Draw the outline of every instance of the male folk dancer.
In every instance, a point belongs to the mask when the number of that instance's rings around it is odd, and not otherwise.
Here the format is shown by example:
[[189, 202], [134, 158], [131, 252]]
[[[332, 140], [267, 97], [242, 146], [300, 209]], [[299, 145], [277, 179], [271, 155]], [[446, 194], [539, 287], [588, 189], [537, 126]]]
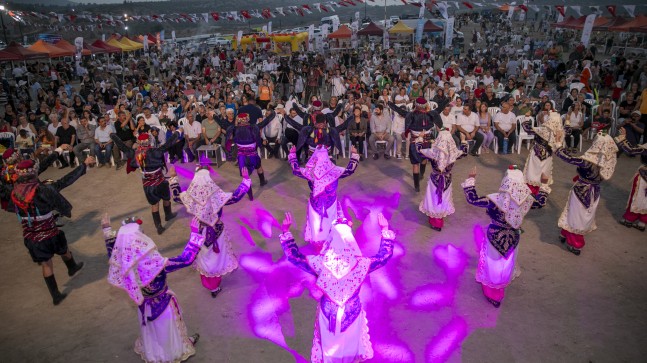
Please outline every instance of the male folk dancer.
[[633, 227], [644, 232], [647, 224], [647, 142], [633, 148], [626, 139], [626, 129], [620, 128], [620, 135], [616, 140], [624, 152], [630, 155], [640, 155], [642, 164], [638, 169], [633, 179], [632, 186], [632, 190], [627, 204], [627, 208], [622, 218], [619, 222], [628, 227]]

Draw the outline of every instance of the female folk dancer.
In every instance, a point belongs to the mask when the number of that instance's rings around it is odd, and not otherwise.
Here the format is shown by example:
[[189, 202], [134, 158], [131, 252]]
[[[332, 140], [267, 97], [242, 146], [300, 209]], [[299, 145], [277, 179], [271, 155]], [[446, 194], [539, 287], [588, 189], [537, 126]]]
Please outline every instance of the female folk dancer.
[[571, 190], [567, 203], [558, 221], [558, 225], [561, 229], [560, 241], [566, 244], [567, 251], [579, 256], [585, 244], [584, 235], [596, 229], [595, 216], [600, 197], [600, 183], [605, 180], [609, 180], [613, 174], [617, 160], [617, 153], [618, 149], [614, 141], [609, 135], [598, 133], [591, 147], [580, 157], [574, 157], [570, 155], [562, 148], [557, 150], [557, 156], [568, 163], [577, 166], [577, 175], [574, 179], [575, 183]]
[[200, 222], [200, 228], [206, 228], [206, 240], [199, 253], [193, 266], [200, 273], [202, 285], [211, 292], [212, 297], [215, 298], [221, 290], [220, 283], [223, 276], [235, 270], [239, 266], [232, 249], [229, 236], [221, 219], [222, 215], [222, 208], [226, 205], [236, 204], [244, 197], [251, 185], [247, 169], [242, 169], [243, 179], [241, 183], [233, 193], [226, 193], [211, 179], [208, 169], [199, 167], [187, 190], [180, 194], [180, 198], [188, 213], [195, 216]]
[[419, 155], [423, 158], [428, 159], [431, 165], [431, 170], [424, 199], [420, 203], [419, 210], [429, 217], [429, 223], [432, 229], [440, 232], [444, 224], [444, 218], [454, 213], [455, 211], [452, 194], [452, 176], [451, 172], [456, 160], [460, 159], [467, 155], [468, 146], [466, 142], [461, 143], [461, 149], [457, 148], [450, 132], [442, 129], [433, 143], [430, 149], [423, 149], [419, 150]]
[[151, 147], [150, 142], [150, 135], [147, 133], [141, 133], [138, 137], [138, 145], [137, 149], [133, 149], [126, 144], [115, 134], [110, 135], [111, 139], [128, 160], [126, 171], [129, 173], [139, 168], [141, 169], [144, 193], [148, 202], [151, 206], [151, 211], [154, 223], [158, 234], [162, 234], [165, 230], [161, 222], [161, 217], [159, 211], [159, 202], [162, 201], [165, 217], [165, 221], [169, 221], [177, 215], [172, 212], [171, 199], [171, 193], [169, 183], [165, 178], [164, 174], [167, 169], [165, 157], [165, 153], [175, 142], [180, 134], [176, 131], [172, 135], [164, 144], [158, 147]]
[[564, 145], [565, 132], [559, 113], [551, 111], [540, 127], [532, 127], [530, 120], [520, 123], [527, 134], [535, 136], [535, 142], [533, 147], [527, 158], [524, 169], [524, 175], [528, 186], [535, 195], [538, 193], [541, 186], [541, 175], [545, 175], [549, 178], [548, 185], [553, 183], [552, 173], [553, 165], [553, 152]]
[[626, 139], [626, 129], [620, 128], [620, 135], [616, 140], [624, 152], [630, 155], [640, 155], [642, 164], [638, 169], [632, 183], [632, 190], [627, 204], [627, 208], [622, 218], [619, 222], [625, 226], [636, 228], [644, 232], [647, 224], [647, 142], [637, 147], [632, 147]]
[[73, 276], [84, 266], [83, 262], [76, 263], [67, 243], [65, 233], [57, 228], [54, 212], [67, 217], [71, 217], [72, 205], [60, 194], [61, 190], [69, 186], [86, 173], [86, 168], [95, 161], [93, 157], [87, 157], [83, 163], [72, 171], [57, 181], [50, 184], [44, 184], [38, 180], [39, 169], [37, 164], [32, 160], [24, 160], [16, 165], [15, 172], [17, 179], [12, 188], [4, 184], [0, 189], [0, 195], [5, 197], [10, 196], [11, 202], [9, 209], [15, 211], [22, 225], [25, 246], [28, 250], [33, 261], [41, 265], [43, 275], [54, 305], [58, 305], [67, 295], [60, 292], [54, 275], [52, 257], [56, 254], [61, 256], [68, 270], [68, 276]]
[[312, 363], [355, 362], [371, 359], [373, 355], [365, 312], [359, 297], [359, 291], [368, 274], [385, 265], [392, 255], [395, 233], [389, 229], [388, 222], [382, 214], [378, 214], [378, 223], [381, 228], [382, 237], [379, 251], [375, 256], [368, 258], [363, 256], [357, 245], [351, 229], [352, 223], [343, 217], [333, 222], [329, 248], [320, 254], [304, 256], [299, 250], [292, 235], [289, 230], [293, 220], [289, 211], [282, 223], [281, 245], [288, 260], [293, 264], [317, 278], [317, 285], [324, 293], [319, 303], [315, 323], [313, 344], [311, 359]]
[[341, 206], [337, 199], [336, 193], [339, 179], [347, 177], [354, 173], [358, 164], [359, 156], [355, 148], [352, 148], [349, 163], [346, 168], [335, 166], [329, 158], [327, 149], [322, 145], [318, 145], [305, 167], [300, 168], [296, 154], [296, 147], [290, 148], [289, 161], [294, 175], [307, 180], [311, 191], [310, 197], [308, 201], [308, 207], [304, 239], [315, 247], [317, 251], [321, 250], [329, 235], [334, 220], [343, 215]]
[[165, 258], [160, 254], [154, 241], [142, 231], [140, 219], [130, 218], [122, 222], [122, 226], [116, 234], [111, 228], [109, 216], [105, 214], [102, 219], [102, 228], [110, 264], [108, 276], [108, 282], [112, 285], [125, 290], [129, 296], [138, 306], [138, 314], [140, 318], [140, 336], [135, 343], [134, 351], [146, 362], [181, 362], [195, 354], [194, 346], [199, 338], [198, 333], [189, 338], [175, 294], [167, 287], [166, 274], [189, 266], [191, 266], [205, 240], [204, 231], [201, 235], [199, 227], [200, 222], [195, 217], [191, 223], [191, 237], [181, 255], [171, 258]]
[[469, 174], [469, 177], [462, 185], [468, 204], [487, 209], [487, 213], [491, 220], [487, 230], [486, 239], [482, 242], [476, 276], [476, 281], [481, 283], [483, 294], [490, 303], [498, 309], [504, 297], [505, 289], [518, 274], [515, 270], [517, 251], [521, 232], [520, 227], [526, 214], [529, 210], [543, 207], [547, 200], [548, 192], [546, 188], [547, 176], [542, 176], [542, 188], [535, 197], [526, 184], [523, 173], [512, 165], [506, 172], [498, 192], [481, 197], [477, 194], [475, 186], [476, 168]]

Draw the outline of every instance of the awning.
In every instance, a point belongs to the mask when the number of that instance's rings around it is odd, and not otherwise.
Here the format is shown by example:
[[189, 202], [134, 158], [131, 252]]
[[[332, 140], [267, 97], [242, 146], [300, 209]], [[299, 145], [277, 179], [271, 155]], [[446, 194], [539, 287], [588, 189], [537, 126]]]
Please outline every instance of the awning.
[[631, 20], [626, 18], [620, 17], [612, 17], [609, 22], [600, 26], [594, 26], [593, 30], [596, 31], [608, 31], [610, 27], [619, 26], [624, 24], [629, 21]]
[[138, 49], [142, 49], [144, 47], [142, 43], [138, 42], [132, 40], [127, 37], [122, 37], [120, 40], [121, 43], [128, 45], [131, 47], [136, 50]]
[[365, 27], [357, 32], [358, 37], [359, 36], [383, 36], [384, 32], [384, 30], [378, 26], [373, 22], [371, 22]]
[[134, 51], [135, 49], [131, 46], [123, 43], [113, 37], [106, 42], [107, 44], [120, 49], [124, 52]]
[[338, 28], [338, 30], [328, 35], [329, 40], [330, 39], [349, 38], [352, 36], [352, 32], [350, 28], [345, 25], [343, 25]]
[[635, 31], [631, 29], [639, 29], [647, 26], [647, 15], [639, 15], [631, 20], [621, 25], [612, 26], [608, 29], [611, 31], [630, 32]]
[[388, 30], [389, 34], [413, 34], [414, 30], [414, 29], [409, 27], [402, 22], [398, 22], [398, 23]]
[[444, 29], [441, 27], [437, 25], [430, 20], [427, 20], [424, 25], [423, 30], [423, 32], [442, 32]]
[[[70, 43], [63, 39], [62, 39], [53, 44], [58, 48], [67, 50], [73, 52], [73, 54], [76, 54], [76, 47]], [[81, 51], [83, 56], [88, 56], [92, 54], [90, 50], [85, 48]]]
[[43, 59], [48, 59], [48, 54], [43, 52], [39, 52], [28, 49], [24, 47], [20, 44], [12, 41], [3, 51], [12, 53], [18, 56], [20, 61]]
[[9, 61], [20, 61], [21, 59], [19, 55], [13, 53], [0, 50], [0, 62]]
[[120, 53], [122, 52], [122, 48], [113, 46], [104, 42], [101, 40], [97, 40], [91, 44], [91, 46], [96, 47], [102, 49], [107, 53]]

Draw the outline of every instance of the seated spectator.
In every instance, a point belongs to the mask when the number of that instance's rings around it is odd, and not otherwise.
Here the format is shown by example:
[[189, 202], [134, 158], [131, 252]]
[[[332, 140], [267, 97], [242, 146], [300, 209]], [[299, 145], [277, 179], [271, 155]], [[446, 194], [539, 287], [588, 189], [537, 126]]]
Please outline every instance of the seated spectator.
[[[279, 152], [281, 148], [281, 142], [283, 138], [283, 115], [277, 112], [271, 122], [261, 130], [262, 145], [267, 150], [269, 158], [275, 157], [280, 158]], [[274, 111], [274, 106], [270, 103], [267, 108], [266, 115], [268, 115]], [[279, 110], [284, 109], [284, 105], [280, 104], [275, 107]]]
[[94, 145], [95, 141], [95, 134], [96, 126], [90, 125], [88, 119], [84, 117], [79, 120], [79, 125], [76, 129], [76, 133], [78, 142], [73, 149], [75, 154], [78, 158], [80, 163], [84, 163], [86, 156], [83, 150], [89, 149], [89, 155], [94, 156], [95, 149]]
[[594, 121], [592, 122], [591, 127], [597, 131], [606, 130], [612, 125], [614, 121], [612, 117], [611, 116], [611, 110], [607, 108], [602, 111], [602, 113], [597, 116], [594, 117]]
[[55, 132], [56, 140], [56, 146], [61, 147], [64, 151], [68, 151], [69, 162], [65, 158], [64, 154], [59, 155], [59, 160], [61, 164], [60, 170], [69, 166], [74, 166], [75, 160], [75, 155], [74, 150], [72, 145], [74, 145], [76, 140], [76, 131], [69, 123], [68, 118], [63, 118], [61, 121], [60, 127], [57, 128]]
[[482, 134], [478, 132], [480, 126], [478, 116], [472, 112], [468, 105], [463, 107], [463, 112], [456, 117], [456, 125], [461, 135], [461, 140], [470, 141], [474, 140], [474, 144], [470, 150], [470, 154], [473, 156], [478, 156], [478, 151], [482, 143], [484, 138]]
[[56, 141], [54, 135], [48, 132], [46, 128], [39, 128], [37, 132], [38, 132], [38, 136], [36, 142], [36, 149], [35, 154], [37, 158], [41, 161], [46, 157], [51, 154], [54, 149], [56, 145]]
[[492, 130], [492, 121], [490, 113], [488, 112], [488, 108], [486, 104], [481, 104], [478, 112], [479, 124], [479, 133], [483, 135], [483, 144], [485, 147], [485, 153], [489, 153], [489, 149], [491, 145], [494, 140], [495, 136]]
[[361, 107], [355, 106], [353, 110], [353, 114], [350, 116], [351, 120], [348, 127], [348, 131], [350, 136], [350, 141], [355, 147], [358, 151], [360, 155], [360, 161], [364, 161], [364, 141], [366, 140], [367, 126], [367, 119], [362, 116], [362, 112]]
[[516, 116], [510, 109], [510, 103], [504, 102], [501, 106], [501, 111], [495, 115], [493, 121], [495, 129], [494, 133], [497, 139], [499, 150], [502, 154], [509, 154], [514, 147], [516, 139], [516, 135], [515, 131], [516, 127]]
[[631, 118], [631, 113], [638, 108], [638, 104], [634, 97], [633, 93], [627, 93], [626, 100], [622, 101], [619, 105], [618, 114], [618, 122], [623, 123], [627, 119]]
[[636, 110], [631, 113], [631, 118], [626, 119], [622, 127], [626, 130], [626, 138], [630, 145], [637, 146], [641, 136], [645, 131], [645, 124], [641, 122], [641, 115], [640, 111]]
[[577, 149], [579, 145], [580, 139], [585, 126], [584, 117], [581, 104], [577, 102], [573, 104], [572, 109], [566, 115], [565, 122], [565, 126], [570, 126], [571, 132], [570, 136], [573, 140], [573, 145], [572, 149]]
[[35, 149], [35, 137], [31, 135], [25, 130], [21, 129], [18, 134], [15, 140], [15, 144], [19, 151], [21, 155], [29, 154], [33, 154]]
[[[177, 138], [174, 144], [170, 146], [168, 150], [170, 162], [172, 164], [178, 160], [182, 163], [184, 163], [183, 157], [183, 153], [182, 151], [184, 146], [185, 140], [182, 134], [179, 135], [181, 136]], [[172, 121], [167, 124], [168, 129], [166, 133], [166, 140], [169, 140], [173, 133], [178, 130], [178, 124], [174, 121]]]
[[370, 119], [370, 124], [371, 134], [369, 138], [369, 144], [374, 153], [373, 158], [377, 160], [379, 158], [379, 154], [377, 146], [377, 141], [386, 141], [386, 145], [384, 151], [382, 152], [385, 159], [389, 159], [391, 157], [387, 154], [393, 147], [394, 138], [391, 134], [391, 125], [392, 121], [384, 111], [384, 104], [377, 104]]
[[195, 120], [195, 113], [192, 111], [188, 111], [185, 117], [179, 120], [178, 124], [181, 124], [183, 129], [184, 133], [185, 142], [184, 147], [187, 153], [189, 162], [191, 162], [195, 159], [196, 151], [198, 144], [199, 139], [202, 133], [202, 127], [201, 123]]
[[115, 133], [115, 132], [111, 126], [107, 124], [107, 120], [105, 116], [100, 116], [98, 120], [98, 126], [95, 131], [95, 138], [94, 153], [96, 156], [99, 169], [104, 166], [111, 167], [110, 160], [113, 146], [113, 142], [110, 138], [110, 134]]

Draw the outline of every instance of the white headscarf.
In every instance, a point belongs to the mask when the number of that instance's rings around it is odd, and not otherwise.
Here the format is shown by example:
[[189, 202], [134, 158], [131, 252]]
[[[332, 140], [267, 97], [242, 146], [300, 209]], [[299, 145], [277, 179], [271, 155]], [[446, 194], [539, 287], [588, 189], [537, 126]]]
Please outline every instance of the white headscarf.
[[591, 147], [580, 158], [600, 167], [600, 176], [605, 180], [607, 180], [611, 178], [614, 172], [617, 161], [617, 155], [618, 149], [616, 144], [612, 137], [606, 134], [598, 133]]
[[514, 169], [512, 170], [508, 169], [503, 179], [498, 193], [489, 194], [487, 198], [491, 200], [505, 215], [505, 220], [511, 226], [516, 229], [520, 227], [527, 212], [531, 209], [534, 199], [531, 194], [531, 191], [527, 185], [522, 171]]
[[308, 180], [312, 182], [313, 186], [312, 194], [316, 197], [324, 191], [326, 187], [338, 179], [344, 172], [346, 168], [339, 167], [333, 164], [330, 160], [327, 149], [322, 147], [317, 147], [305, 166], [300, 171]]
[[450, 132], [445, 129], [438, 134], [438, 136], [429, 149], [424, 149], [420, 150], [420, 153], [429, 158], [435, 160], [439, 170], [443, 173], [447, 166], [452, 164], [464, 153], [457, 148]]
[[[550, 147], [555, 150], [563, 146], [565, 134], [560, 114], [557, 112], [551, 111], [548, 118], [542, 125], [538, 127], [534, 127], [533, 130], [538, 136], [548, 142]], [[556, 135], [559, 132], [562, 136], [558, 139]]]
[[163, 269], [166, 263], [166, 259], [160, 255], [153, 240], [144, 234], [137, 223], [130, 223], [121, 227], [118, 232], [116, 242], [112, 251], [108, 276], [108, 282], [114, 286], [125, 290], [133, 301], [138, 305], [142, 304], [144, 300], [141, 290], [141, 288], [150, 284]]
[[187, 190], [181, 193], [180, 196], [183, 204], [186, 208], [187, 212], [197, 217], [201, 222], [213, 227], [219, 219], [218, 214], [220, 210], [232, 197], [232, 193], [227, 193], [223, 191], [218, 186], [210, 177], [209, 170], [205, 169], [200, 169], [194, 176]]
[[370, 259], [363, 257], [361, 252], [353, 235], [351, 227], [345, 223], [341, 223], [333, 222], [333, 227], [330, 233], [332, 237], [329, 246], [321, 251], [321, 255], [312, 255], [307, 257], [309, 265], [318, 273], [317, 286], [323, 290], [331, 300], [341, 306], [350, 298], [351, 298], [363, 282], [370, 268]]

